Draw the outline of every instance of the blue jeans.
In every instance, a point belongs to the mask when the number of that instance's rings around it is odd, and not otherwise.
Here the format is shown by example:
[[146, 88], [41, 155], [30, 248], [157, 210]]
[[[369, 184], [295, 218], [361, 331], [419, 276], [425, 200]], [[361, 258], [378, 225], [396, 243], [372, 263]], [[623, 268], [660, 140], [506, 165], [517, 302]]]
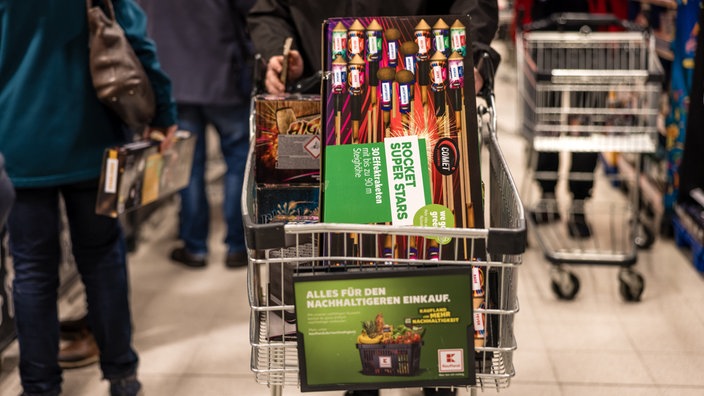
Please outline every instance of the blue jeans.
[[224, 180], [224, 193], [223, 210], [227, 228], [225, 240], [229, 253], [244, 252], [245, 248], [241, 208], [241, 200], [244, 171], [249, 147], [249, 130], [248, 126], [249, 104], [234, 106], [211, 106], [178, 104], [179, 128], [189, 131], [197, 136], [192, 171], [188, 187], [181, 191], [181, 203], [179, 236], [183, 240], [187, 251], [194, 254], [206, 254], [208, 249], [207, 244], [209, 229], [209, 206], [206, 194], [206, 184], [205, 175], [207, 154], [206, 149], [206, 127], [209, 123], [213, 125], [219, 134], [221, 151], [227, 168]]
[[128, 281], [124, 238], [118, 219], [95, 215], [96, 195], [98, 184], [95, 180], [57, 187], [16, 189], [17, 198], [8, 219], [9, 240], [15, 274], [13, 292], [16, 315], [15, 319], [20, 351], [20, 375], [24, 392], [29, 395], [56, 395], [60, 393], [62, 378], [57, 359], [59, 348], [59, 325], [57, 307], [57, 290], [59, 286], [59, 267], [61, 259], [59, 196], [64, 198], [72, 243], [72, 250], [81, 279], [85, 287], [88, 310], [87, 318], [100, 350], [100, 364], [105, 379], [117, 379], [136, 373], [138, 358], [132, 347], [132, 328], [128, 295]]

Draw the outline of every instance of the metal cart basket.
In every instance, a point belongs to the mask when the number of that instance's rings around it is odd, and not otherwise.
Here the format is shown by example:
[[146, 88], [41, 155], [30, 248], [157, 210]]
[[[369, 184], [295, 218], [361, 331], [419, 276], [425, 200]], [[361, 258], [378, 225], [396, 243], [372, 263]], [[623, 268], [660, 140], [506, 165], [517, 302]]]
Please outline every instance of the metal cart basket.
[[[647, 31], [609, 15], [557, 14], [526, 27], [517, 41], [518, 74], [523, 126], [529, 149], [529, 175], [525, 178], [526, 186], [522, 190], [526, 205], [532, 215], [529, 222], [547, 259], [555, 265], [552, 277], [554, 291], [560, 299], [573, 299], [580, 287], [575, 275], [563, 269], [562, 264], [602, 264], [623, 266], [619, 278], [622, 296], [629, 301], [638, 301], [644, 287], [643, 277], [630, 268], [636, 261], [637, 255], [640, 154], [655, 151], [657, 142], [657, 119], [663, 72], [655, 52], [654, 38]], [[561, 172], [554, 169], [547, 171], [538, 166], [538, 156], [550, 152], [555, 159], [592, 152], [595, 165], [597, 153], [629, 153], [635, 160], [635, 177], [631, 180], [617, 180], [619, 175], [611, 175], [611, 184], [626, 183], [629, 195], [625, 203], [623, 197], [595, 196], [586, 201], [573, 200], [572, 208], [560, 205], [553, 196], [533, 197], [533, 180], [551, 180], [556, 183]], [[571, 238], [566, 231], [570, 231], [561, 220], [576, 213], [588, 216], [592, 225], [589, 238]], [[594, 172], [581, 171], [569, 173], [570, 184], [573, 180], [594, 181]], [[606, 31], [615, 26], [617, 31]]]
[[[480, 267], [484, 271], [488, 306], [474, 311], [483, 316], [488, 328], [486, 342], [474, 349], [480, 363], [476, 365], [476, 382], [479, 387], [506, 388], [514, 374], [513, 355], [516, 345], [513, 331], [514, 317], [518, 310], [517, 292], [517, 267], [520, 263], [525, 247], [525, 224], [523, 208], [517, 190], [497, 142], [493, 105], [479, 109], [481, 113], [488, 114], [489, 122], [485, 125], [491, 132], [485, 145], [488, 150], [488, 164], [484, 167], [486, 186], [486, 208], [491, 226], [484, 229], [443, 229], [424, 227], [319, 223], [303, 224], [282, 223], [256, 224], [255, 217], [257, 201], [253, 168], [254, 160], [254, 146], [250, 151], [245, 177], [245, 186], [242, 203], [249, 259], [248, 276], [248, 292], [251, 311], [250, 329], [251, 357], [251, 368], [258, 382], [270, 386], [273, 394], [282, 394], [282, 386], [300, 386], [298, 354], [294, 323], [290, 322], [295, 308], [290, 290], [293, 273], [301, 266], [308, 268], [322, 267], [331, 261], [351, 263], [365, 262], [363, 269], [367, 271], [394, 268], [401, 270], [408, 267], [448, 265]], [[439, 254], [446, 258], [439, 261], [380, 258], [376, 255], [347, 257], [333, 256], [319, 248], [321, 243], [335, 235], [356, 233], [360, 241], [378, 240], [385, 235], [416, 237], [431, 235], [446, 236], [454, 242], [444, 246], [458, 246], [467, 244], [475, 257], [481, 257], [481, 261], [460, 260], [458, 255]]]

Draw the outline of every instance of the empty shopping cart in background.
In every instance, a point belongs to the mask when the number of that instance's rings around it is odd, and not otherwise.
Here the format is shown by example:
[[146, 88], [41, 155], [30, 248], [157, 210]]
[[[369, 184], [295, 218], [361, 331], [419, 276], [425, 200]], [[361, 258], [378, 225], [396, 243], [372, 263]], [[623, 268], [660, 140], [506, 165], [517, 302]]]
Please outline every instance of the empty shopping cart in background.
[[[564, 13], [524, 26], [517, 37], [518, 76], [523, 126], [528, 148], [529, 171], [522, 188], [522, 196], [528, 212], [529, 224], [548, 261], [553, 265], [552, 288], [558, 298], [570, 300], [575, 297], [579, 289], [579, 280], [574, 274], [564, 268], [564, 264], [599, 264], [620, 266], [619, 285], [621, 295], [627, 301], [638, 301], [644, 289], [644, 278], [631, 268], [637, 261], [637, 246], [642, 243], [643, 228], [639, 221], [639, 177], [641, 154], [655, 152], [657, 141], [657, 118], [663, 71], [655, 52], [654, 40], [649, 31], [610, 15]], [[578, 202], [565, 194], [565, 173], [571, 181], [594, 181], [594, 172], [566, 172], [564, 166], [555, 171], [538, 171], [538, 158], [541, 153], [550, 153], [564, 162], [574, 153], [612, 153], [631, 156], [634, 163], [635, 174], [624, 180], [622, 175], [598, 172], [592, 198]], [[568, 219], [574, 215], [586, 217], [590, 236], [570, 231]], [[536, 180], [558, 182], [557, 197], [540, 195]], [[627, 183], [627, 198], [608, 187], [620, 183]]]

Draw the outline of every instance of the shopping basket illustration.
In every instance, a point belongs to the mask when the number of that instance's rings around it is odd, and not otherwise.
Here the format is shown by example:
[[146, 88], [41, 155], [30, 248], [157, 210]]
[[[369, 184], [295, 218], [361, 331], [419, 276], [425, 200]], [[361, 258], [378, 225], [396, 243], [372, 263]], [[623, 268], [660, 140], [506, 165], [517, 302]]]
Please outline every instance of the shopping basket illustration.
[[362, 363], [362, 370], [365, 375], [411, 376], [415, 375], [420, 370], [420, 365], [421, 343], [413, 343], [411, 344], [383, 344], [371, 345], [359, 344], [357, 345]]
[[[625, 301], [639, 301], [644, 288], [644, 278], [631, 268], [637, 261], [637, 251], [642, 231], [639, 219], [639, 186], [641, 154], [655, 152], [657, 141], [657, 119], [663, 71], [656, 55], [654, 39], [650, 32], [630, 23], [608, 15], [574, 14], [556, 14], [549, 18], [526, 26], [517, 39], [518, 74], [523, 126], [529, 149], [529, 173], [521, 192], [529, 212], [529, 223], [547, 259], [553, 264], [552, 289], [559, 298], [569, 300], [575, 297], [579, 289], [579, 280], [574, 274], [563, 268], [563, 264], [601, 264], [622, 266], [619, 276], [620, 292]], [[615, 200], [597, 193], [587, 200], [555, 198], [546, 194], [537, 198], [534, 180], [557, 182], [565, 171], [545, 170], [540, 164], [540, 156], [551, 155], [556, 159], [570, 157], [574, 160], [591, 152], [596, 165], [597, 153], [615, 153], [633, 158], [635, 172], [631, 175], [611, 175], [611, 184], [627, 183], [628, 199]], [[570, 186], [581, 181], [594, 182], [594, 172], [579, 169], [569, 173]], [[565, 219], [583, 216], [589, 220], [589, 231], [575, 231]]]

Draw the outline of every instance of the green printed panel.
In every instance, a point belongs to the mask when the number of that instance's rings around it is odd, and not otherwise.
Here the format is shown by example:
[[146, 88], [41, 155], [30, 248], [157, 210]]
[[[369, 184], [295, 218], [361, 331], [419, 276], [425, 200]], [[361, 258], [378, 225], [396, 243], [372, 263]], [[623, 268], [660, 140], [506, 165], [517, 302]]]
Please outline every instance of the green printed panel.
[[376, 387], [410, 386], [448, 383], [459, 384], [474, 384], [474, 364], [472, 312], [471, 269], [467, 268], [437, 269], [418, 271], [395, 271], [387, 273], [297, 276], [294, 281], [299, 349], [302, 368], [302, 386], [304, 390], [339, 389], [349, 386], [372, 384]]

